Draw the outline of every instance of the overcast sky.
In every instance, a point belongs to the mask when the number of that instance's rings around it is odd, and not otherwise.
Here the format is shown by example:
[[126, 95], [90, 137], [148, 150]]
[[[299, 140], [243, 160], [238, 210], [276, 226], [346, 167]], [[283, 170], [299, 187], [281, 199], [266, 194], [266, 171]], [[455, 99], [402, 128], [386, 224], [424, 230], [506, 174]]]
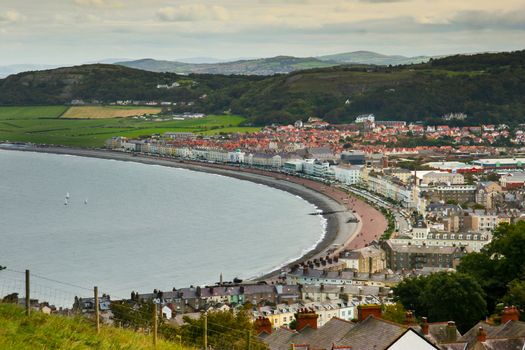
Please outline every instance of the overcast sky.
[[359, 50], [369, 50], [387, 54], [418, 55], [432, 55], [486, 51], [516, 50], [525, 48], [525, 0], [257, 0], [55, 0], [0, 0], [0, 65], [23, 63], [64, 64], [78, 63], [109, 58], [144, 58], [173, 59], [191, 57], [237, 58], [242, 57], [266, 57], [280, 55], [311, 56]]

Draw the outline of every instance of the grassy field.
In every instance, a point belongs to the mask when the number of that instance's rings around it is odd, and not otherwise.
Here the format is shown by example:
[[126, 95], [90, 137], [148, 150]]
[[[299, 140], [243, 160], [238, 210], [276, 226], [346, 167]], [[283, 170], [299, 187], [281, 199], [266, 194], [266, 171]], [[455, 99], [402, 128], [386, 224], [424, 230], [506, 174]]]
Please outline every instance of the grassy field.
[[[15, 305], [0, 304], [0, 349], [21, 350], [45, 349], [68, 350], [74, 349], [79, 350], [87, 349], [110, 350], [125, 349], [148, 350], [152, 349], [152, 338], [143, 334], [121, 329], [106, 326], [102, 327], [100, 336], [96, 334], [94, 324], [87, 319], [77, 318], [69, 318], [58, 316], [49, 316], [35, 312], [30, 317], [26, 317], [23, 309]], [[185, 350], [176, 344], [167, 342], [159, 339], [157, 346], [157, 350]]]
[[0, 107], [0, 121], [7, 120], [35, 119], [43, 119], [56, 118], [62, 115], [67, 110], [67, 106], [37, 106], [33, 107]]
[[239, 116], [226, 115], [222, 116], [208, 116], [204, 118], [179, 121], [161, 121], [126, 118], [94, 119], [64, 119], [60, 117], [67, 108], [58, 106], [49, 107], [0, 107], [0, 141], [25, 142], [82, 147], [102, 147], [105, 141], [113, 136], [123, 136], [132, 137], [147, 136], [172, 131], [191, 132], [210, 135], [225, 132], [256, 132], [259, 128], [239, 126], [245, 119]]
[[161, 108], [153, 107], [115, 106], [75, 106], [69, 108], [62, 116], [62, 118], [73, 119], [100, 119], [123, 118], [135, 116], [148, 115], [157, 114], [161, 112]]

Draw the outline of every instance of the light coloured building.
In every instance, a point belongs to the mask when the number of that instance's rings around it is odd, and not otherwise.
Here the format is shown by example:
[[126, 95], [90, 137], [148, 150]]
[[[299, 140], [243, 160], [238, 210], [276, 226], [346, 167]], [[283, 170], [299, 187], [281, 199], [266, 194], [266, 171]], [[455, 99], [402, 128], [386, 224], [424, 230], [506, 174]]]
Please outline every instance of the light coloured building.
[[498, 214], [493, 212], [489, 212], [482, 210], [477, 210], [464, 217], [464, 223], [466, 231], [477, 232], [490, 232], [494, 230], [500, 223], [510, 223], [511, 221], [510, 216], [503, 214]]
[[386, 176], [378, 174], [368, 173], [367, 180], [364, 181], [370, 191], [378, 194], [386, 198], [388, 198], [398, 202], [404, 207], [413, 208], [416, 202], [414, 198], [415, 193], [411, 187], [405, 185], [395, 178], [391, 176]]
[[473, 161], [472, 163], [485, 169], [498, 169], [498, 168], [502, 169], [507, 168], [511, 169], [516, 168], [523, 168], [525, 164], [525, 158], [500, 158], [496, 159], [481, 159]]
[[475, 201], [476, 187], [475, 185], [441, 185], [433, 186], [421, 185], [420, 188], [423, 195], [428, 198], [431, 202], [448, 201], [455, 201], [458, 203], [473, 202]]
[[499, 180], [502, 187], [508, 190], [511, 189], [521, 188], [525, 187], [525, 173], [511, 173], [501, 176], [500, 180]]
[[259, 307], [251, 313], [254, 320], [260, 317], [269, 318], [272, 328], [277, 329], [283, 327], [287, 327], [294, 320], [298, 311], [305, 308], [317, 314], [317, 327], [321, 327], [333, 318], [338, 318], [343, 320], [350, 321], [357, 318], [357, 307], [360, 305], [377, 305], [381, 304], [380, 299], [374, 296], [367, 295], [360, 298], [353, 298], [347, 301], [340, 299], [332, 300], [321, 302], [305, 302], [288, 305], [286, 304], [278, 304], [274, 306], [265, 306]]
[[502, 187], [498, 183], [494, 182], [479, 182], [477, 184], [476, 199], [476, 203], [482, 205], [487, 209], [493, 209], [495, 205], [495, 200], [502, 192]]
[[361, 273], [374, 273], [383, 271], [386, 268], [385, 255], [384, 251], [378, 247], [371, 245], [370, 246], [348, 251], [342, 252], [339, 257], [339, 261], [345, 264], [346, 268], [355, 270]]
[[303, 170], [303, 163], [305, 163], [301, 160], [289, 160], [284, 163], [283, 168], [286, 172], [296, 173], [298, 172], [302, 172]]
[[464, 175], [456, 173], [440, 172], [430, 172], [424, 175], [423, 174], [422, 184], [441, 184], [459, 185], [464, 184]]
[[420, 247], [446, 247], [450, 248], [459, 247], [464, 247], [470, 252], [479, 252], [486, 244], [490, 243], [491, 239], [490, 234], [472, 233], [459, 233], [437, 232], [429, 232], [426, 239], [405, 237], [395, 238], [391, 239], [392, 244], [397, 245]]
[[316, 160], [313, 164], [313, 175], [317, 177], [328, 177], [329, 175], [330, 170], [330, 166], [328, 162], [325, 162]]
[[375, 118], [374, 114], [363, 114], [365, 115], [360, 115], [356, 117], [355, 122], [356, 123], [361, 123], [368, 122], [373, 123], [375, 122]]
[[405, 184], [410, 184], [408, 183], [412, 182], [413, 175], [411, 171], [407, 169], [399, 168], [388, 168], [390, 169], [385, 169], [384, 173], [392, 176], [397, 178], [400, 181]]
[[389, 297], [391, 289], [389, 287], [379, 286], [368, 286], [346, 285], [300, 285], [301, 300], [306, 301], [313, 301], [322, 302], [341, 299], [346, 300], [350, 300], [355, 297], [362, 298], [365, 296], [374, 296], [380, 298]]
[[340, 165], [332, 167], [335, 175], [335, 179], [342, 183], [349, 185], [353, 185], [360, 182], [361, 174], [361, 168], [364, 166], [356, 165]]
[[303, 172], [308, 175], [313, 175], [314, 173], [314, 166], [315, 160], [313, 159], [305, 159], [303, 162]]
[[232, 152], [228, 152], [227, 156], [228, 158], [228, 162], [233, 163], [244, 163], [245, 159], [245, 153], [243, 152], [239, 149], [235, 150], [237, 151]]

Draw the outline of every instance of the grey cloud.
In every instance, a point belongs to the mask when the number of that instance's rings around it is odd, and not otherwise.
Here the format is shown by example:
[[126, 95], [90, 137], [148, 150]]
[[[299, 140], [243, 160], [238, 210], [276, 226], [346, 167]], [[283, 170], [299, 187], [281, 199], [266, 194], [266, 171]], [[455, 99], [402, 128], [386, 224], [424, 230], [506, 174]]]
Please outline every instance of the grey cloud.
[[257, 2], [264, 4], [303, 4], [310, 3], [313, 1], [311, 0], [260, 0]]
[[184, 5], [163, 7], [157, 11], [157, 16], [161, 21], [172, 22], [186, 22], [208, 20], [214, 20], [225, 21], [230, 18], [228, 11], [223, 6], [212, 6], [201, 4], [194, 4], [190, 5]]
[[370, 3], [374, 3], [378, 4], [385, 3], [391, 3], [400, 2], [411, 1], [409, 0], [358, 0], [359, 2]]
[[472, 11], [462, 11], [457, 13], [450, 21], [451, 24], [464, 28], [475, 29], [510, 29], [525, 30], [525, 8], [518, 11], [508, 12], [495, 11], [497, 12], [478, 11], [480, 10]]
[[122, 7], [125, 5], [121, 2], [116, 0], [73, 0], [74, 4], [85, 7], [106, 8], [117, 8]]

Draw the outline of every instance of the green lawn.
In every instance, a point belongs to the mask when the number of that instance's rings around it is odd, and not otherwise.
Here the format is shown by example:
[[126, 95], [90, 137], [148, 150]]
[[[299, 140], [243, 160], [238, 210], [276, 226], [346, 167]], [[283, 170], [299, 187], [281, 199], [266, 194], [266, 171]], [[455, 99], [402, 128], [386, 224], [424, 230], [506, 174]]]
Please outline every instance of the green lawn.
[[219, 116], [213, 115], [203, 118], [178, 121], [161, 121], [126, 118], [95, 119], [89, 120], [80, 119], [76, 120], [59, 118], [68, 108], [61, 106], [48, 106], [46, 107], [0, 107], [0, 141], [27, 142], [84, 147], [102, 147], [105, 141], [113, 136], [141, 137], [172, 131], [191, 132], [203, 134], [215, 134], [223, 132], [229, 133], [238, 132], [256, 132], [259, 128], [239, 126], [245, 119], [240, 116], [225, 115]]
[[[148, 350], [153, 349], [151, 336], [147, 336], [143, 334], [107, 326], [102, 326], [100, 335], [96, 334], [94, 323], [82, 318], [68, 318], [60, 316], [48, 316], [35, 311], [30, 317], [25, 316], [24, 310], [17, 306], [6, 304], [0, 304], [0, 349], [21, 350], [46, 349], [69, 350], [74, 349], [125, 350], [138, 349]], [[157, 350], [183, 350], [178, 345], [159, 339], [157, 346]]]
[[69, 107], [63, 106], [46, 106], [24, 107], [20, 107], [0, 107], [0, 120], [6, 120], [35, 119], [39, 119], [56, 118], [61, 116]]

